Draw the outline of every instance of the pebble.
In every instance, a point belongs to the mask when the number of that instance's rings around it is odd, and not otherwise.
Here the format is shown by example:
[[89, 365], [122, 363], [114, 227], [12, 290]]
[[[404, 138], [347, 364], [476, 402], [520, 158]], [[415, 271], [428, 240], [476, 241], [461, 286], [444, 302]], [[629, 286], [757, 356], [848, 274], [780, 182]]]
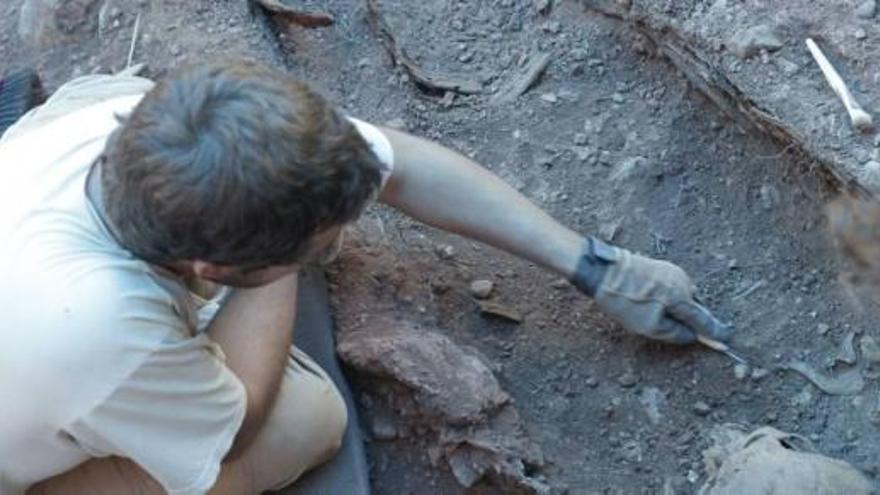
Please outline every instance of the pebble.
[[588, 137], [586, 133], [576, 133], [574, 136], [574, 144], [582, 146], [582, 145], [586, 145], [588, 141]]
[[777, 64], [784, 73], [788, 75], [792, 75], [798, 72], [800, 68], [797, 64], [787, 59], [781, 57], [775, 60]]
[[876, 13], [877, 7], [876, 0], [866, 0], [859, 5], [855, 10], [855, 14], [858, 18], [865, 19], [870, 19], [874, 17]]
[[370, 427], [373, 438], [377, 440], [392, 440], [398, 436], [398, 430], [392, 418], [384, 414], [376, 414], [372, 416]]
[[872, 160], [865, 163], [860, 171], [857, 172], [857, 177], [861, 183], [871, 189], [880, 188], [880, 162]]
[[712, 409], [710, 405], [703, 401], [697, 401], [693, 406], [693, 412], [699, 416], [706, 416], [710, 413]]
[[593, 376], [590, 376], [586, 378], [585, 383], [588, 387], [592, 388], [596, 388], [599, 384], [599, 383], [598, 379]]
[[819, 323], [817, 326], [817, 332], [821, 335], [826, 335], [830, 329], [829, 325], [825, 323]]
[[862, 356], [867, 362], [874, 364], [880, 364], [880, 345], [875, 338], [869, 335], [864, 335], [861, 340], [860, 345]]
[[743, 380], [748, 376], [749, 370], [748, 366], [742, 363], [735, 365], [734, 370], [735, 377], [739, 380]]
[[735, 55], [741, 59], [745, 59], [757, 54], [762, 50], [769, 52], [778, 50], [783, 47], [783, 42], [773, 28], [769, 25], [764, 24], [742, 30], [736, 33], [728, 42], [728, 46]]
[[471, 295], [478, 299], [486, 299], [490, 296], [494, 288], [494, 284], [491, 280], [481, 279], [472, 281], [469, 288]]
[[752, 371], [751, 375], [751, 379], [755, 381], [758, 381], [762, 379], [768, 375], [769, 373], [770, 372], [765, 369], [761, 368], [756, 368]]
[[449, 260], [453, 258], [455, 254], [455, 250], [451, 245], [441, 244], [443, 245], [438, 245], [435, 249], [436, 254], [442, 259]]
[[867, 36], [866, 30], [862, 28], [858, 28], [854, 30], [853, 35], [856, 39], [860, 40], [864, 40]]
[[540, 99], [546, 102], [551, 103], [555, 103], [559, 100], [558, 99], [557, 95], [553, 93], [545, 93], [540, 95]]
[[385, 127], [400, 130], [407, 130], [407, 125], [404, 119], [400, 118], [396, 118], [388, 120], [384, 123]]
[[776, 187], [768, 184], [761, 185], [760, 192], [761, 200], [763, 208], [768, 211], [774, 209], [779, 203], [781, 199], [780, 193]]
[[639, 378], [636, 374], [631, 371], [628, 371], [618, 377], [618, 382], [621, 387], [628, 388], [635, 386], [639, 382]]

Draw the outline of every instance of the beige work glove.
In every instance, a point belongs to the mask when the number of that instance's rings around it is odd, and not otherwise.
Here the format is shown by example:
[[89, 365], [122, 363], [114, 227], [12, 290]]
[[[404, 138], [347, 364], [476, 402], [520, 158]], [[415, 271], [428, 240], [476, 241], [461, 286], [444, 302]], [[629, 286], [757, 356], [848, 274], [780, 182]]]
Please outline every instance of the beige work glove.
[[689, 276], [678, 266], [671, 263], [642, 256], [589, 237], [586, 241], [584, 254], [571, 282], [583, 292], [593, 297], [601, 310], [630, 331], [650, 338], [673, 343], [684, 344], [696, 342], [698, 334], [721, 342], [729, 339], [730, 329], [713, 316], [711, 312], [699, 303], [695, 296], [695, 287]]

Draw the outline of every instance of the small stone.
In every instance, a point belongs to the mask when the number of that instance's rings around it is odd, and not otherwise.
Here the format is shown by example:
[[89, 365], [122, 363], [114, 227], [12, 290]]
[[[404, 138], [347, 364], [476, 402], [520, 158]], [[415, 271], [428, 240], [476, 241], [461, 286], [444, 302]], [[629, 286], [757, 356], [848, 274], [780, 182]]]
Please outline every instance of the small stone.
[[857, 177], [862, 184], [870, 189], [880, 189], [880, 162], [872, 160], [865, 163], [860, 171], [857, 172]]
[[618, 382], [621, 387], [628, 388], [635, 386], [639, 381], [639, 377], [635, 373], [631, 371], [627, 371], [618, 378]]
[[596, 153], [593, 149], [587, 146], [576, 146], [572, 148], [572, 150], [579, 160], [583, 162], [587, 161]]
[[586, 145], [588, 141], [588, 137], [586, 133], [576, 133], [574, 137], [574, 143], [577, 145], [581, 146]]
[[385, 414], [375, 414], [371, 419], [370, 427], [373, 438], [380, 441], [391, 440], [398, 436], [398, 430], [391, 417]]
[[598, 379], [593, 376], [590, 376], [586, 378], [585, 383], [588, 387], [592, 388], [596, 388], [599, 384], [599, 383]]
[[545, 93], [540, 95], [540, 99], [546, 102], [551, 103], [555, 103], [559, 100], [558, 99], [557, 95], [553, 93]]
[[459, 62], [463, 63], [467, 63], [471, 61], [473, 58], [474, 54], [475, 53], [471, 51], [467, 51], [458, 57]]
[[799, 71], [800, 69], [799, 65], [783, 57], [778, 57], [775, 61], [779, 68], [787, 75], [793, 75]]
[[864, 40], [867, 36], [865, 29], [861, 28], [856, 28], [853, 33], [853, 35], [856, 39], [860, 40]]
[[781, 196], [777, 188], [772, 185], [766, 184], [761, 186], [760, 191], [762, 207], [767, 211], [774, 209], [779, 203], [781, 199]]
[[407, 125], [404, 119], [400, 118], [392, 118], [394, 119], [387, 120], [384, 124], [384, 126], [390, 128], [400, 130], [407, 130]]
[[759, 381], [765, 377], [769, 374], [769, 371], [765, 369], [761, 368], [756, 368], [752, 371], [751, 375], [751, 379], [755, 381]]
[[880, 345], [875, 338], [869, 335], [866, 335], [861, 338], [860, 346], [863, 358], [870, 363], [875, 364], [880, 364]]
[[758, 25], [738, 32], [729, 40], [728, 45], [732, 52], [741, 59], [745, 59], [757, 54], [762, 50], [772, 52], [781, 49], [784, 44], [775, 31], [774, 28], [768, 25]]
[[866, 0], [859, 5], [855, 10], [855, 14], [858, 18], [865, 19], [870, 19], [874, 17], [876, 13], [877, 7], [876, 0]]
[[817, 331], [820, 335], [824, 336], [825, 335], [829, 332], [830, 328], [829, 324], [823, 323], [819, 323], [817, 326]]
[[624, 97], [621, 93], [617, 92], [612, 95], [612, 101], [615, 103], [620, 104], [625, 102], [625, 98]]
[[495, 302], [487, 301], [479, 301], [480, 310], [483, 315], [499, 318], [514, 323], [521, 323], [523, 319], [522, 314], [517, 310]]
[[749, 369], [747, 365], [739, 363], [735, 365], [734, 370], [735, 377], [739, 380], [745, 379], [748, 375]]
[[438, 256], [442, 259], [447, 260], [451, 260], [455, 255], [455, 249], [449, 245], [444, 244], [436, 246], [435, 251]]
[[707, 416], [712, 410], [710, 405], [703, 401], [697, 401], [693, 406], [693, 412], [699, 416]]
[[552, 4], [551, 0], [534, 0], [533, 4], [534, 4], [536, 11], [542, 14], [547, 14], [550, 10], [552, 8]]
[[469, 289], [472, 296], [478, 299], [486, 299], [490, 296], [493, 291], [494, 287], [494, 283], [489, 280], [482, 279], [478, 280], [475, 280], [471, 282]]
[[609, 178], [615, 182], [624, 182], [636, 176], [639, 172], [648, 168], [648, 160], [644, 157], [638, 156], [627, 158], [619, 162], [611, 173]]

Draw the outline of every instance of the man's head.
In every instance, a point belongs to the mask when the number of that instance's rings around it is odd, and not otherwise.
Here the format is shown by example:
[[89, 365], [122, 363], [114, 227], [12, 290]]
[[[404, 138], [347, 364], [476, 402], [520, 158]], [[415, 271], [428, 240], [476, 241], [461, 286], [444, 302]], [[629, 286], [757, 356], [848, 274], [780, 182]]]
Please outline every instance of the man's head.
[[245, 276], [269, 268], [296, 264], [323, 246], [337, 227], [356, 218], [380, 183], [379, 163], [353, 125], [306, 85], [286, 75], [255, 64], [240, 62], [191, 66], [171, 75], [147, 94], [108, 143], [101, 178], [104, 209], [122, 245], [146, 261], [167, 266], [194, 265], [198, 275], [243, 285], [266, 282], [267, 273]]

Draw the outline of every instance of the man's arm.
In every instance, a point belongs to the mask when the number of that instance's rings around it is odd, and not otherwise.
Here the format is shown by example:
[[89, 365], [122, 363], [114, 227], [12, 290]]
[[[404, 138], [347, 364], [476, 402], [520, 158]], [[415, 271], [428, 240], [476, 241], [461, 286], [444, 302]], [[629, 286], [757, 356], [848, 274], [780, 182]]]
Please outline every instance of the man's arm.
[[247, 394], [247, 405], [245, 419], [227, 458], [233, 458], [242, 453], [259, 431], [274, 402], [286, 365], [292, 338], [296, 307], [297, 283], [297, 272], [264, 286], [246, 289], [235, 289], [213, 320], [207, 330], [212, 339], [220, 345], [226, 357], [226, 364], [242, 382]]
[[524, 258], [565, 277], [584, 293], [594, 298], [599, 308], [629, 330], [648, 337], [675, 343], [693, 343], [699, 336], [713, 340], [729, 340], [730, 329], [711, 314], [695, 297], [695, 288], [689, 276], [675, 264], [642, 256], [589, 237], [585, 238], [563, 226], [499, 178], [473, 161], [438, 144], [389, 129], [381, 129], [391, 143], [394, 156], [394, 168], [380, 200], [427, 224], [483, 242]]
[[559, 223], [498, 177], [464, 156], [435, 143], [397, 131], [383, 128], [394, 150], [394, 170], [379, 200], [425, 223], [496, 247], [526, 259], [568, 278], [574, 274], [584, 247], [583, 237]]

